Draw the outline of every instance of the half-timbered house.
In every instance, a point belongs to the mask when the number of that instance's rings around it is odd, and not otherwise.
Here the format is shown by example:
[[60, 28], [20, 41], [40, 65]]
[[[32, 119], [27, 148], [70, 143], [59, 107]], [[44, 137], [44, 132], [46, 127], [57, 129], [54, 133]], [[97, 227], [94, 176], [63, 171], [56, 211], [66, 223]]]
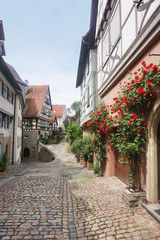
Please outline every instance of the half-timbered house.
[[[97, 49], [97, 70], [97, 93], [101, 100], [108, 106], [109, 114], [111, 114], [109, 106], [111, 106], [113, 102], [113, 98], [117, 97], [120, 90], [120, 84], [123, 84], [127, 79], [126, 74], [128, 70], [133, 73], [143, 65], [140, 64], [144, 61], [149, 64], [159, 64], [160, 48], [160, 3], [156, 0], [127, 0], [92, 0], [91, 20], [96, 23], [96, 27], [94, 37], [94, 45]], [[160, 99], [157, 97], [153, 108], [148, 116], [148, 142], [147, 142], [145, 155], [143, 158], [143, 163], [140, 170], [140, 179], [142, 189], [146, 191], [146, 197], [148, 201], [156, 202], [160, 201], [160, 152], [158, 144], [160, 137], [159, 131], [160, 127]], [[106, 153], [107, 155], [106, 161], [104, 164], [104, 175], [109, 176], [116, 176], [126, 183], [128, 183], [128, 168], [121, 165], [118, 160], [118, 152], [108, 140]], [[83, 107], [83, 98], [81, 98], [81, 103]], [[84, 78], [84, 81], [88, 78]]]
[[[113, 102], [113, 97], [117, 97], [120, 89], [120, 83], [126, 82], [126, 74], [129, 68], [132, 73], [141, 67], [141, 62], [144, 61], [149, 64], [159, 64], [160, 44], [160, 3], [156, 0], [139, 0], [135, 1], [117, 0], [98, 0], [96, 32], [95, 35], [95, 40], [97, 47], [97, 71], [98, 93], [102, 101], [106, 103], [109, 107]], [[154, 202], [160, 200], [160, 175], [160, 171], [156, 168], [160, 169], [160, 163], [157, 157], [157, 151], [159, 152], [157, 145], [157, 137], [158, 125], [160, 121], [160, 114], [154, 115], [155, 109], [150, 114], [148, 123], [149, 139], [146, 151], [145, 161], [143, 163], [143, 170], [141, 170], [141, 185], [144, 191], [146, 189], [147, 200]], [[107, 159], [105, 169], [105, 175], [110, 176], [115, 175], [125, 182], [128, 182], [128, 169], [121, 165], [118, 161], [117, 155], [114, 148], [113, 148], [108, 141], [107, 148]], [[159, 99], [157, 99], [156, 110], [160, 108]]]
[[37, 85], [35, 86], [30, 86], [28, 87], [28, 91], [25, 100], [25, 107], [23, 113], [23, 157], [37, 158], [38, 146], [38, 140], [40, 135], [42, 136], [40, 137], [47, 139], [51, 134], [52, 129], [51, 120], [51, 112], [52, 108], [51, 101], [49, 86], [47, 85]]

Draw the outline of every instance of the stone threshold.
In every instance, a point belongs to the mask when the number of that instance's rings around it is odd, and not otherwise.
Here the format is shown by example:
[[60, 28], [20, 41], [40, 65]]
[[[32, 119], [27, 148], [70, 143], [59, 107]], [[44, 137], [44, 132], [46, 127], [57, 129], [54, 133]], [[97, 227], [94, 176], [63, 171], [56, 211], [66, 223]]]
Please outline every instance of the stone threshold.
[[141, 204], [148, 212], [154, 219], [158, 221], [159, 224], [160, 222], [160, 204], [158, 203], [154, 203], [148, 202], [143, 200], [141, 203]]

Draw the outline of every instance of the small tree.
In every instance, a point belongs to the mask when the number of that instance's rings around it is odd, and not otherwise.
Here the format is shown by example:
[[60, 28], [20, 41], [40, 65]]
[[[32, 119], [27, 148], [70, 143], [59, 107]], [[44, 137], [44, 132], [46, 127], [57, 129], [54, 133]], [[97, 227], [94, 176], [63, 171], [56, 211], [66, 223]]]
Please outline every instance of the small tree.
[[69, 139], [70, 144], [72, 144], [75, 139], [83, 137], [82, 136], [82, 131], [80, 127], [78, 125], [74, 124], [70, 124], [67, 129], [67, 136]]

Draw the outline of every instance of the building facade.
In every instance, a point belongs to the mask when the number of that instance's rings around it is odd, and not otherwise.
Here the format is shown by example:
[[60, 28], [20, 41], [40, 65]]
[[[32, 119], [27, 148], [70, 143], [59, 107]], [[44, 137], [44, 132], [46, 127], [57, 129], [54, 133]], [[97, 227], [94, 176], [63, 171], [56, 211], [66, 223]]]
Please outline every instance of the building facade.
[[0, 56], [0, 159], [5, 152], [7, 156], [7, 162], [11, 164], [17, 164], [21, 163], [22, 140], [22, 112], [24, 105], [24, 101], [22, 91], [17, 81], [14, 76], [11, 72], [4, 60]]
[[66, 117], [67, 112], [66, 111], [66, 105], [61, 105], [55, 104], [57, 105], [52, 105], [53, 113], [54, 116], [55, 114], [57, 121], [58, 127], [62, 127], [62, 129], [64, 129], [64, 125], [63, 122]]
[[[129, 68], [132, 73], [140, 67], [142, 60], [149, 64], [149, 63], [158, 64], [159, 60], [158, 54], [160, 54], [160, 6], [159, 1], [150, 0], [140, 1], [127, 1], [121, 0], [115, 1], [113, 0], [107, 1], [98, 0], [97, 18], [96, 33], [95, 37], [97, 46], [97, 69], [98, 93], [102, 101], [109, 105], [113, 104], [113, 97], [117, 97], [120, 90], [120, 83], [124, 83], [127, 79], [126, 74]], [[147, 195], [147, 200], [154, 202], [158, 202], [160, 194], [160, 184], [158, 184], [159, 174], [156, 166], [159, 165], [157, 158], [157, 138], [158, 125], [160, 118], [154, 114], [154, 110], [151, 111], [149, 118], [149, 123], [148, 127], [149, 133], [149, 139], [146, 150], [146, 154], [144, 162], [144, 171], [141, 177], [141, 183]], [[126, 182], [128, 177], [128, 169], [123, 167], [118, 161], [116, 151], [108, 142], [107, 147], [107, 159], [105, 169], [105, 176], [111, 176], [115, 175]], [[158, 98], [154, 108], [159, 109]]]
[[38, 145], [38, 140], [40, 136], [45, 139], [46, 139], [50, 136], [52, 132], [51, 113], [52, 109], [50, 93], [49, 86], [47, 85], [38, 85], [36, 86], [30, 86], [29, 85], [27, 94], [25, 98], [25, 107], [23, 113], [23, 156], [24, 158], [37, 159]]
[[85, 123], [89, 120], [89, 116], [92, 111], [95, 110], [97, 103], [98, 105], [97, 84], [97, 47], [95, 41], [96, 21], [97, 21], [96, 17], [97, 15], [98, 1], [97, 0], [93, 1], [92, 0], [91, 11], [91, 15], [90, 28], [86, 35], [82, 37], [80, 53], [79, 60], [77, 75], [76, 84], [76, 88], [80, 87], [81, 94], [80, 99], [81, 104], [80, 109], [80, 126], [82, 127], [84, 135], [86, 132], [87, 134], [87, 130], [85, 127]]
[[[128, 71], [133, 72], [140, 68], [142, 62], [144, 61], [148, 64], [159, 64], [160, 48], [160, 5], [159, 1], [153, 0], [140, 0], [136, 1], [114, 0], [98, 0], [97, 3], [93, 0], [91, 10], [91, 21], [96, 23], [96, 28], [91, 35], [94, 42], [94, 45], [97, 50], [96, 58], [97, 64], [96, 75], [97, 81], [97, 91], [98, 97], [108, 108], [110, 117], [112, 113], [110, 107], [113, 103], [113, 98], [119, 97], [118, 96], [121, 84], [125, 83], [128, 78], [126, 75]], [[159, 112], [160, 106], [159, 93], [159, 89], [156, 89], [158, 98], [157, 96], [154, 106], [149, 115], [147, 124], [148, 128], [148, 140], [145, 153], [143, 158], [143, 172], [141, 168], [141, 185], [144, 191], [146, 191], [146, 196], [148, 201], [157, 202], [160, 200], [160, 170], [159, 151], [160, 153], [158, 142], [159, 142], [160, 116]], [[121, 165], [118, 160], [118, 154], [117, 150], [106, 138], [107, 144], [106, 155], [107, 153], [107, 159], [104, 165], [104, 176], [116, 176], [128, 184], [128, 168]], [[84, 108], [84, 97], [81, 97], [82, 110], [82, 114], [85, 113]], [[82, 80], [84, 88], [84, 82], [89, 79], [85, 78]], [[85, 66], [87, 69], [87, 62], [85, 62]]]

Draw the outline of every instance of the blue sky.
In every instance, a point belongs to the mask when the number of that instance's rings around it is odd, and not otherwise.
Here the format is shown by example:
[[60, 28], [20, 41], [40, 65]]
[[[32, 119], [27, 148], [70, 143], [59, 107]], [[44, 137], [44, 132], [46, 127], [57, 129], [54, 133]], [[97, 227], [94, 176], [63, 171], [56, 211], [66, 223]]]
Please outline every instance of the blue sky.
[[80, 100], [80, 89], [75, 88], [80, 49], [82, 36], [86, 34], [89, 29], [91, 5], [91, 0], [27, 0], [28, 1], [22, 0], [6, 0], [1, 2], [1, 11], [0, 18], [3, 22], [5, 37], [6, 38], [5, 43], [6, 56], [4, 57], [5, 61], [14, 67], [23, 80], [27, 79], [29, 81], [29, 85], [49, 85], [53, 104], [66, 104], [68, 108], [75, 101]]

